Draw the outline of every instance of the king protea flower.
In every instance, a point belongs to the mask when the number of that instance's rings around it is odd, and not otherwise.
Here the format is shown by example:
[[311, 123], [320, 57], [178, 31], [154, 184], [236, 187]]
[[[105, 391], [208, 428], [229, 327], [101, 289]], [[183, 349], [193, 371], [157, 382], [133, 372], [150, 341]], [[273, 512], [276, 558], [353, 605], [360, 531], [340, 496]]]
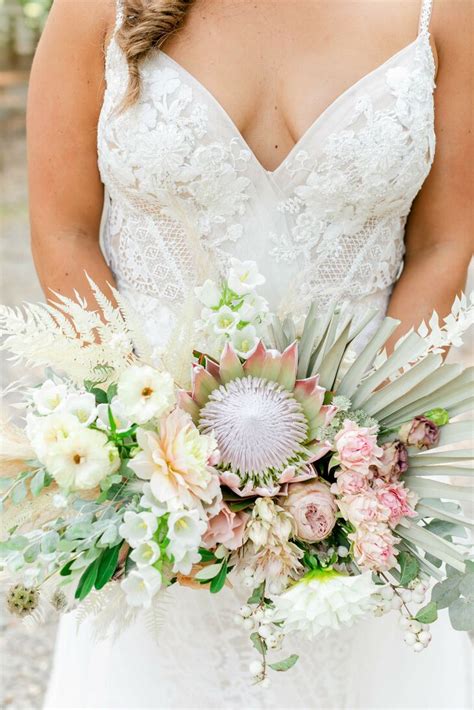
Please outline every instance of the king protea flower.
[[207, 358], [205, 366], [196, 363], [193, 370], [193, 388], [191, 393], [179, 392], [179, 406], [189, 412], [200, 431], [205, 434], [214, 433], [221, 457], [220, 466], [224, 473], [222, 481], [235, 488], [244, 485], [246, 494], [252, 490], [260, 494], [276, 494], [279, 484], [311, 477], [308, 464], [320, 458], [329, 451], [330, 445], [317, 439], [318, 428], [328, 425], [337, 408], [323, 404], [325, 391], [318, 383], [319, 376], [297, 381], [298, 347], [296, 341], [282, 353], [275, 350], [267, 350], [260, 341], [254, 352], [243, 364], [231, 345], [226, 343], [219, 365]]

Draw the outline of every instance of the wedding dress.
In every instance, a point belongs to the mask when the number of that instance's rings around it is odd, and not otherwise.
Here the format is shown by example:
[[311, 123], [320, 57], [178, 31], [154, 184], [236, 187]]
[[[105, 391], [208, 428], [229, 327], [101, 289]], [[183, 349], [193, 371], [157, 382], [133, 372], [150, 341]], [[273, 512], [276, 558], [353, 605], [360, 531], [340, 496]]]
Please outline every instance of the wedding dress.
[[[433, 101], [435, 66], [428, 34], [432, 0], [422, 0], [419, 31], [416, 39], [345, 91], [318, 117], [275, 171], [265, 170], [221, 105], [198, 80], [163, 51], [153, 51], [142, 67], [142, 93], [138, 104], [122, 113], [117, 110], [127, 85], [127, 64], [113, 37], [106, 54], [106, 91], [98, 128], [98, 160], [107, 195], [102, 230], [103, 249], [120, 289], [143, 315], [150, 339], [159, 346], [165, 341], [196, 286], [211, 274], [222, 273], [230, 257], [255, 260], [267, 280], [263, 292], [275, 313], [303, 315], [313, 300], [323, 312], [331, 303], [349, 301], [356, 316], [372, 305], [384, 313], [393, 283], [400, 273], [404, 249], [404, 227], [413, 201], [430, 170], [435, 148]], [[86, 620], [77, 632], [75, 614], [66, 616], [60, 626], [53, 672], [46, 708], [275, 708], [456, 708], [469, 706], [468, 636], [451, 631], [446, 620], [437, 623], [431, 647], [416, 655], [403, 642], [395, 613], [309, 643], [289, 638], [286, 647], [301, 657], [290, 673], [274, 673], [268, 690], [249, 685], [248, 663], [257, 657], [245, 633], [233, 620], [240, 604], [230, 589], [214, 595], [178, 587], [172, 590], [157, 641], [148, 634], [146, 614], [116, 641], [95, 641], [92, 621]], [[116, 28], [123, 20], [119, 1]]]

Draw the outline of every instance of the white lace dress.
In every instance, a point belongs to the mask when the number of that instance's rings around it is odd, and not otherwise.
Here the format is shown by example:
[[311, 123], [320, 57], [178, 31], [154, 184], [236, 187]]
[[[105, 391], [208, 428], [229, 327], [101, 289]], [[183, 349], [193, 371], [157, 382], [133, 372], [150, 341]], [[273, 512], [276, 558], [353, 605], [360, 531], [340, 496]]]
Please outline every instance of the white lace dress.
[[[230, 256], [255, 259], [266, 278], [266, 295], [274, 312], [303, 314], [313, 300], [322, 311], [332, 302], [349, 301], [356, 314], [371, 306], [379, 307], [382, 316], [402, 265], [405, 223], [413, 201], [431, 168], [435, 145], [433, 101], [435, 67], [429, 39], [430, 0], [423, 0], [418, 37], [342, 94], [318, 117], [276, 171], [265, 171], [221, 105], [197, 79], [162, 51], [152, 52], [142, 69], [143, 87], [139, 104], [120, 114], [117, 109], [127, 84], [127, 64], [113, 37], [106, 54], [106, 92], [98, 130], [98, 163], [107, 194], [102, 230], [103, 249], [120, 288], [145, 316], [149, 337], [158, 344], [164, 342], [192, 290], [209, 275], [222, 272]], [[249, 685], [248, 663], [256, 657], [243, 631], [233, 623], [238, 603], [229, 589], [216, 596], [178, 587], [172, 591], [157, 644], [149, 634], [145, 615], [117, 641], [95, 642], [90, 622], [83, 623], [77, 633], [74, 613], [65, 618], [60, 628], [53, 674], [46, 703], [47, 708], [284, 708], [456, 708], [469, 706], [468, 640], [440, 623], [430, 648], [418, 656], [405, 646], [394, 615], [311, 643], [288, 642], [288, 649], [300, 652], [300, 660], [289, 674], [275, 674], [271, 687], [264, 690]], [[116, 27], [122, 20], [119, 1]]]

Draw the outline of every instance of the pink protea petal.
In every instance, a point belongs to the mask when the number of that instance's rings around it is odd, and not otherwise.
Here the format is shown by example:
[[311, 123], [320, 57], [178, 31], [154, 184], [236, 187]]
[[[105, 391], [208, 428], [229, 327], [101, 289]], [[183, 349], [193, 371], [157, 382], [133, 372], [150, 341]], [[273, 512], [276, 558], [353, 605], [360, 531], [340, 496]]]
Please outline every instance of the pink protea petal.
[[226, 343], [224, 347], [220, 362], [220, 378], [222, 383], [226, 384], [232, 380], [244, 377], [244, 372], [243, 367], [238, 356], [230, 343]]
[[195, 402], [190, 393], [186, 392], [183, 390], [179, 390], [177, 394], [177, 398], [178, 406], [185, 411], [190, 414], [195, 425], [197, 425], [199, 421], [199, 417], [200, 409], [197, 403]]
[[267, 356], [267, 352], [265, 346], [261, 340], [260, 340], [251, 356], [245, 361], [243, 368], [246, 375], [251, 375], [255, 377], [262, 377], [262, 374]]
[[311, 444], [306, 446], [307, 450], [311, 452], [311, 456], [308, 460], [308, 463], [313, 463], [320, 459], [333, 449], [329, 441], [325, 441], [323, 442], [315, 442]]
[[287, 483], [291, 483], [304, 481], [316, 477], [317, 474], [311, 466], [306, 466], [303, 468], [297, 468], [294, 466], [289, 466], [282, 474], [279, 479], [279, 484]]
[[214, 390], [218, 388], [220, 383], [201, 365], [193, 365], [193, 389], [192, 394], [193, 398], [200, 407], [202, 407], [207, 403], [209, 396]]
[[338, 408], [334, 405], [323, 405], [320, 410], [317, 416], [316, 422], [316, 426], [329, 426], [338, 410]]
[[319, 386], [319, 375], [306, 379], [297, 381], [295, 385], [294, 395], [296, 400], [301, 404], [305, 415], [308, 421], [308, 439], [313, 440], [316, 435], [317, 428], [323, 425], [320, 414], [323, 407], [325, 389]]
[[296, 341], [282, 353], [281, 365], [281, 369], [279, 374], [278, 381], [284, 388], [290, 391], [294, 389], [296, 380], [298, 361], [298, 346]]
[[215, 362], [211, 359], [207, 357], [206, 356], [206, 361], [205, 368], [214, 378], [220, 385], [220, 368], [219, 364]]

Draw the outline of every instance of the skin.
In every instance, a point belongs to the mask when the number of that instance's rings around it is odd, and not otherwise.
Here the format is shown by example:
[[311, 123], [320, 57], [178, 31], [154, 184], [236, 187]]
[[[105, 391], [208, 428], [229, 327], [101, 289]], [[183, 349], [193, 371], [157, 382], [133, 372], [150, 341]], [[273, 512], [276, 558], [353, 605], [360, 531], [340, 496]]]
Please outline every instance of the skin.
[[[264, 167], [271, 170], [279, 165], [308, 127], [344, 90], [416, 38], [420, 0], [206, 0], [196, 0], [182, 30], [169, 38], [162, 48], [200, 80], [218, 99]], [[52, 289], [70, 296], [75, 288], [92, 302], [84, 270], [105, 290], [114, 281], [99, 249], [99, 226], [104, 194], [97, 167], [96, 131], [104, 90], [104, 54], [116, 13], [112, 0], [55, 0], [32, 70], [28, 106], [28, 136], [32, 249], [38, 273], [46, 296]], [[471, 254], [474, 223], [471, 169], [474, 158], [474, 143], [471, 136], [473, 6], [471, 0], [435, 0], [430, 27], [437, 70], [435, 101], [437, 142], [435, 163], [414, 203], [407, 225], [405, 269], [394, 289], [388, 312], [403, 321], [392, 342], [410, 327], [429, 317], [435, 308], [441, 316], [449, 312], [454, 296], [463, 290]]]

